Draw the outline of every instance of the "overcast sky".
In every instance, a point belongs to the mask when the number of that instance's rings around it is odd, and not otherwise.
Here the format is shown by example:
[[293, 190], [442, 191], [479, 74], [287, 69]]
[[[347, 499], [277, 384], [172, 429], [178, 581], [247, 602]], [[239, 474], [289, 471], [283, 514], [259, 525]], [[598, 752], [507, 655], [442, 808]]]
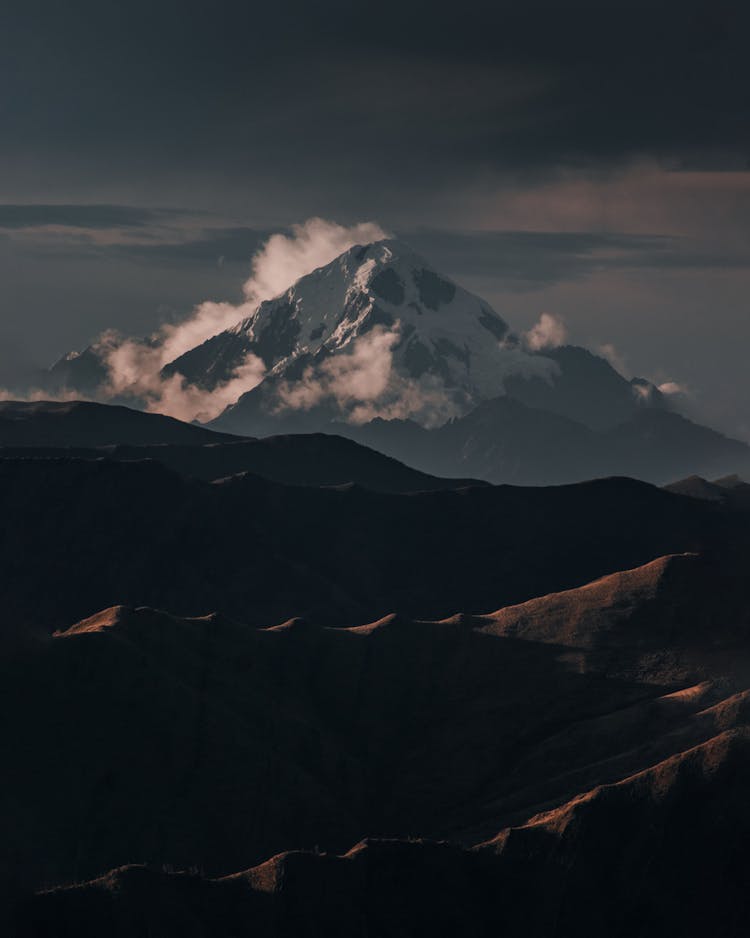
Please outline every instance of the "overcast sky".
[[750, 61], [746, 49], [750, 15], [747, 4], [719, 2], [471, 2], [443, 6], [430, 2], [192, 2], [7, 2], [0, 14], [0, 383], [14, 382], [27, 366], [44, 365], [110, 326], [138, 334], [206, 299], [238, 299], [251, 255], [267, 234], [317, 214], [344, 223], [374, 219], [409, 242], [448, 274], [485, 296], [516, 329], [524, 329], [544, 310], [565, 317], [572, 340], [617, 355], [626, 372], [687, 385], [696, 415], [750, 439], [748, 346], [750, 342]]

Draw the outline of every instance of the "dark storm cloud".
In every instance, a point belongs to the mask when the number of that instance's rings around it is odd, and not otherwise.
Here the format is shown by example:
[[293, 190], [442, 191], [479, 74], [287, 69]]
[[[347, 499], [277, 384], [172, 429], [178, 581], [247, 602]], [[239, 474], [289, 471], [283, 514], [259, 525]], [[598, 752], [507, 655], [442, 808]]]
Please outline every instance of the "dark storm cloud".
[[[447, 273], [494, 298], [533, 321], [542, 308], [566, 314], [579, 340], [615, 338], [636, 365], [653, 348], [649, 367], [674, 367], [669, 376], [705, 388], [732, 383], [714, 402], [729, 414], [744, 410], [750, 389], [743, 360], [727, 369], [727, 333], [736, 354], [747, 345], [750, 155], [750, 5], [731, 0], [569, 0], [471, 0], [462, 4], [279, 0], [272, 4], [218, 0], [131, 0], [121, 3], [9, 0], [0, 22], [0, 198], [9, 203], [0, 235], [1, 312], [38, 359], [56, 356], [110, 325], [138, 334], [150, 331], [169, 309], [179, 314], [201, 299], [235, 297], [262, 235], [318, 214], [345, 223], [373, 219], [400, 233]], [[171, 205], [193, 217], [151, 216], [154, 206]]]
[[665, 235], [633, 235], [627, 233], [496, 231], [470, 233], [420, 230], [409, 235], [408, 240], [442, 269], [450, 270], [455, 277], [491, 277], [508, 285], [515, 284], [516, 289], [538, 289], [542, 286], [573, 281], [599, 272], [644, 269], [681, 269], [750, 268], [750, 250], [729, 253], [694, 244], [691, 239]]
[[[520, 288], [537, 289], [542, 285], [574, 281], [598, 272], [628, 269], [679, 269], [750, 268], [750, 251], [730, 253], [695, 244], [689, 239], [666, 235], [634, 235], [626, 233], [497, 231], [469, 232], [422, 229], [397, 233], [435, 265], [456, 277], [489, 276]], [[245, 227], [201, 231], [197, 237], [180, 243], [150, 243], [115, 245], [103, 249], [133, 260], [159, 264], [189, 265], [197, 262], [249, 264], [250, 259], [270, 233]]]
[[534, 175], [567, 166], [605, 167], [648, 154], [678, 167], [747, 167], [750, 63], [744, 49], [750, 12], [739, 3], [671, 2], [470, 2], [457, 8], [424, 2], [367, 4], [282, 2], [274, 4], [134, 2], [125, 5], [31, 3], [4, 22], [1, 85], [7, 90], [0, 114], [11, 149], [47, 147], [49, 159], [79, 162], [98, 175], [109, 170], [147, 175], [169, 166], [176, 174], [202, 168], [231, 177], [246, 171], [296, 173], [298, 185], [334, 186], [351, 178], [381, 183], [390, 176], [395, 187], [428, 185], [430, 180], [483, 169]]
[[101, 249], [115, 252], [124, 257], [159, 264], [191, 264], [197, 262], [241, 263], [249, 267], [250, 259], [267, 239], [272, 232], [268, 230], [260, 230], [242, 226], [199, 231], [195, 237], [178, 242], [164, 241], [160, 242], [129, 244], [120, 244]]
[[[91, 261], [108, 257], [160, 266], [181, 266], [207, 262], [225, 264], [240, 263], [248, 266], [253, 255], [276, 229], [259, 229], [243, 226], [204, 228], [184, 220], [188, 213], [158, 212], [124, 206], [80, 205], [0, 205], [0, 241], [14, 237], [1, 229], [25, 235], [16, 247], [28, 256], [87, 259]], [[98, 237], [100, 231], [109, 231], [110, 237], [104, 240]]]
[[[463, 231], [421, 228], [396, 232], [435, 265], [456, 277], [490, 277], [515, 289], [538, 290], [541, 286], [575, 281], [599, 272], [643, 269], [688, 270], [750, 268], [750, 249], [715, 248], [709, 240], [700, 244], [692, 238], [671, 235], [597, 231]], [[180, 268], [237, 265], [248, 271], [251, 259], [274, 230], [240, 226], [202, 227], [185, 224], [176, 229], [163, 224], [165, 214], [121, 206], [0, 206], [0, 228], [68, 227], [75, 230], [69, 237], [59, 231], [52, 239], [43, 233], [39, 241], [26, 237], [22, 249], [29, 255], [68, 257], [91, 262], [106, 258], [164, 268]], [[132, 229], [125, 238], [102, 242], [96, 238], [97, 229], [121, 229]]]
[[441, 266], [455, 271], [456, 276], [490, 276], [507, 281], [518, 281], [536, 289], [541, 285], [578, 279], [606, 265], [651, 266], [660, 264], [665, 255], [679, 252], [679, 239], [663, 236], [645, 236], [590, 232], [536, 232], [514, 231], [465, 233], [450, 233], [442, 231], [414, 233], [411, 240]]
[[[420, 229], [395, 233], [438, 267], [456, 277], [491, 277], [517, 289], [538, 289], [542, 286], [575, 281], [599, 272], [644, 269], [717, 269], [750, 268], [750, 250], [729, 252], [694, 243], [692, 239], [668, 235], [641, 235], [615, 232], [501, 231], [469, 232]], [[133, 261], [159, 265], [186, 266], [197, 264], [237, 264], [249, 268], [250, 259], [272, 232], [246, 227], [199, 230], [195, 237], [179, 242], [161, 241], [109, 245], [94, 248], [96, 252], [111, 253]]]
[[49, 204], [0, 204], [0, 229], [18, 229], [54, 226], [82, 229], [140, 228], [153, 224], [167, 213], [127, 206], [111, 205]]

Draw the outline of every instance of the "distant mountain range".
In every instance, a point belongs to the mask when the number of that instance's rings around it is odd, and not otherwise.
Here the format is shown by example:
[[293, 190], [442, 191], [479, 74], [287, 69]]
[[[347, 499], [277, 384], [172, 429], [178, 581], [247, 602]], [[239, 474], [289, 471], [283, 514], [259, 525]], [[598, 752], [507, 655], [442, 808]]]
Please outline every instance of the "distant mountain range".
[[[399, 241], [384, 241], [352, 248], [331, 263], [301, 278], [280, 297], [261, 303], [254, 314], [166, 364], [159, 380], [180, 382], [197, 393], [210, 395], [228, 386], [250, 356], [261, 363], [266, 375], [209, 425], [219, 431], [250, 437], [322, 432], [349, 436], [430, 474], [480, 478], [497, 483], [544, 484], [578, 481], [598, 475], [625, 474], [660, 484], [691, 474], [711, 476], [749, 472], [750, 448], [682, 417], [653, 384], [643, 379], [626, 380], [605, 359], [582, 348], [520, 339], [485, 301], [464, 290]], [[48, 386], [95, 394], [107, 374], [102, 349], [96, 345], [62, 359], [47, 376]]]
[[210, 481], [244, 473], [291, 485], [334, 486], [354, 484], [382, 492], [430, 491], [486, 484], [472, 479], [442, 479], [410, 468], [394, 459], [341, 436], [318, 434], [271, 437], [259, 440], [234, 437], [164, 417], [98, 403], [80, 402], [64, 404], [41, 402], [35, 403], [0, 403], [0, 459], [66, 459], [134, 461], [153, 460], [188, 477]]
[[642, 563], [664, 553], [710, 549], [742, 535], [742, 525], [714, 504], [672, 494], [632, 480], [614, 479], [557, 488], [474, 487], [400, 494], [377, 492], [354, 485], [332, 488], [284, 485], [246, 473], [213, 483], [185, 477], [153, 461], [61, 458], [0, 458], [0, 510], [3, 518], [0, 563], [3, 574], [2, 601], [7, 627], [59, 628], [111, 604], [145, 604], [189, 615], [217, 612], [258, 625], [269, 625], [299, 614], [334, 625], [360, 623], [394, 611], [414, 616], [439, 617], [459, 611], [481, 612], [580, 583], [607, 572]]
[[[689, 478], [663, 489], [625, 477], [548, 487], [497, 486], [431, 477], [351, 440], [323, 433], [250, 440], [107, 404], [38, 404], [0, 407], [0, 674], [5, 768], [0, 779], [0, 931], [21, 938], [237, 938], [346, 938], [358, 935], [542, 938], [711, 934], [717, 906], [734, 916], [722, 933], [740, 938], [747, 920], [747, 786], [750, 781], [750, 604], [744, 584], [750, 549], [747, 488], [738, 478]], [[488, 470], [513, 454], [483, 450], [476, 422], [529, 428], [531, 415], [541, 414], [548, 429], [574, 426], [590, 443], [613, 435], [506, 397], [487, 401], [440, 429], [383, 420], [369, 426], [439, 441], [444, 462], [452, 447]], [[647, 407], [629, 418], [631, 441], [669, 433], [677, 415]]]
[[362, 426], [335, 424], [336, 431], [419, 468], [439, 474], [469, 475], [498, 484], [562, 484], [590, 477], [625, 475], [663, 485], [677, 479], [687, 467], [702, 475], [714, 476], [729, 472], [750, 475], [750, 446], [692, 422], [677, 413], [657, 408], [640, 408], [622, 424], [596, 430], [553, 412], [529, 407], [508, 395], [479, 405], [474, 411], [430, 431], [411, 422], [375, 420]]
[[750, 485], [734, 473], [728, 476], [717, 479], [712, 482], [698, 476], [693, 476], [666, 485], [665, 489], [675, 493], [713, 502], [735, 510], [750, 510]]
[[435, 427], [468, 414], [477, 406], [502, 396], [573, 420], [593, 429], [609, 428], [648, 408], [665, 408], [668, 402], [653, 384], [642, 379], [626, 380], [604, 359], [577, 347], [530, 349], [484, 301], [459, 287], [402, 244], [390, 241], [352, 249], [327, 266], [301, 279], [280, 298], [262, 304], [254, 316], [212, 339], [168, 366], [168, 374], [181, 373], [189, 383], [209, 388], [227, 379], [248, 352], [261, 356], [268, 370], [265, 379], [213, 422], [218, 429], [257, 435], [327, 429], [332, 422], [355, 427], [368, 424], [368, 418], [408, 419], [419, 427]]

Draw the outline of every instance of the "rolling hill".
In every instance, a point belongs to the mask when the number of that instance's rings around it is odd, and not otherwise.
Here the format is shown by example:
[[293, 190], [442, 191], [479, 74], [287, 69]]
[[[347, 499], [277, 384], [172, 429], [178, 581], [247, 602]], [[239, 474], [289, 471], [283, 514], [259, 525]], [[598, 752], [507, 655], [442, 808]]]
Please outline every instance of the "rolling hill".
[[581, 583], [608, 572], [644, 563], [664, 553], [722, 549], [747, 537], [742, 518], [706, 502], [685, 498], [625, 478], [555, 488], [474, 487], [406, 494], [381, 493], [350, 485], [337, 488], [286, 486], [246, 474], [212, 483], [186, 478], [153, 461], [117, 462], [109, 459], [0, 459], [0, 508], [4, 521], [0, 547], [4, 628], [57, 628], [115, 604], [145, 604], [189, 615], [218, 611], [243, 621], [268, 625], [299, 614], [335, 625], [368, 621], [393, 611], [432, 618], [460, 611], [480, 612]]
[[16, 717], [5, 736], [10, 800], [2, 822], [16, 888], [27, 896], [16, 909], [18, 934], [51, 938], [108, 934], [227, 938], [247, 930], [260, 936], [437, 934], [534, 936], [655, 935], [720, 922], [722, 935], [739, 935], [746, 920], [744, 843], [750, 830], [745, 791], [750, 774], [747, 629], [750, 606], [728, 570], [698, 556], [679, 555], [485, 616], [421, 622], [392, 616], [361, 627], [334, 629], [294, 620], [261, 631], [218, 617], [185, 620], [147, 608], [110, 608], [49, 638], [23, 643], [3, 658], [3, 685]]
[[166, 444], [195, 444], [223, 441], [237, 438], [158, 414], [145, 412], [118, 405], [109, 405], [88, 401], [75, 400], [66, 402], [44, 401], [31, 402], [0, 401], [0, 447], [9, 446], [86, 447], [118, 444], [141, 445]]
[[448, 489], [487, 484], [471, 479], [443, 479], [414, 470], [392, 458], [348, 439], [329, 434], [309, 434], [207, 443], [135, 445], [122, 444], [94, 447], [0, 446], [0, 458], [62, 459], [71, 458], [86, 460], [106, 459], [124, 462], [152, 460], [187, 477], [212, 481], [247, 472], [269, 480], [291, 485], [330, 486], [353, 484], [381, 492], [410, 492]]

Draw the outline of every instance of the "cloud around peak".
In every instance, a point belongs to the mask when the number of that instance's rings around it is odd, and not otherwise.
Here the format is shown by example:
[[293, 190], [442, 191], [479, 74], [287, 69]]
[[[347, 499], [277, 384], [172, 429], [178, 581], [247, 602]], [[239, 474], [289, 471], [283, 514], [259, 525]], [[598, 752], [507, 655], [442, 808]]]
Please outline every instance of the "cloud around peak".
[[536, 323], [523, 336], [524, 343], [529, 350], [536, 352], [546, 349], [557, 348], [565, 344], [567, 340], [567, 328], [562, 318], [556, 315], [544, 312]]
[[188, 316], [175, 323], [166, 323], [146, 339], [127, 337], [111, 331], [103, 333], [94, 344], [107, 369], [107, 378], [99, 393], [106, 399], [128, 396], [140, 399], [146, 408], [185, 420], [207, 421], [217, 416], [230, 404], [262, 381], [265, 374], [264, 362], [256, 355], [248, 353], [224, 382], [210, 390], [191, 384], [180, 374], [163, 375], [164, 367], [219, 333], [231, 328], [254, 313], [261, 302], [281, 294], [301, 277], [330, 262], [354, 245], [387, 238], [386, 232], [374, 222], [363, 222], [348, 227], [316, 217], [293, 227], [290, 232], [273, 234], [251, 259], [251, 276], [243, 284], [244, 300], [240, 303], [205, 301], [197, 305]]

